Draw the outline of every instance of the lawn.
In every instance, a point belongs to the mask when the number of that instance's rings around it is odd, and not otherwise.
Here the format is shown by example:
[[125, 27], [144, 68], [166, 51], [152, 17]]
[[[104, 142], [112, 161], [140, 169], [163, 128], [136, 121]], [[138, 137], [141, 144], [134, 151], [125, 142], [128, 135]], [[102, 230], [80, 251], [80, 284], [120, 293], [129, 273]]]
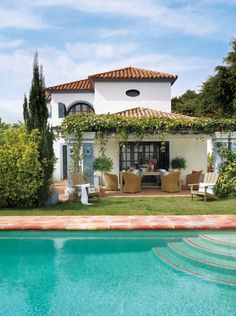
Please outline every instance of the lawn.
[[0, 216], [27, 215], [176, 215], [199, 214], [236, 214], [236, 199], [222, 200], [217, 200], [205, 202], [202, 199], [196, 198], [192, 202], [189, 197], [137, 197], [107, 197], [101, 198], [99, 202], [94, 201], [92, 205], [88, 206], [84, 206], [78, 201], [75, 202], [69, 201], [57, 204], [56, 206], [33, 209], [0, 209]]

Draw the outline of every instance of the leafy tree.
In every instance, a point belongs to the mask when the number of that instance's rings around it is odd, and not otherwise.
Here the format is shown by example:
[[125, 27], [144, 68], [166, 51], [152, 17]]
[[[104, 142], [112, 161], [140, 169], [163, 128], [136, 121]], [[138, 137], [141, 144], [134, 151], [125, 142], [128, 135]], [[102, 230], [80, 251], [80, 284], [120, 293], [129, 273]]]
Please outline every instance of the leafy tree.
[[53, 149], [53, 132], [49, 127], [47, 122], [48, 116], [47, 104], [45, 94], [45, 82], [42, 67], [39, 67], [38, 58], [38, 54], [36, 53], [34, 58], [33, 69], [33, 75], [31, 87], [28, 101], [26, 95], [24, 98], [23, 111], [24, 119], [28, 132], [30, 132], [37, 128], [40, 134], [39, 153], [39, 158], [42, 165], [44, 177], [43, 185], [40, 189], [38, 193], [38, 204], [42, 204], [50, 195], [50, 189], [51, 185], [55, 159]]
[[184, 94], [179, 97], [172, 98], [172, 111], [175, 112], [187, 115], [196, 116], [225, 117], [236, 117], [236, 39], [234, 39], [231, 44], [232, 49], [223, 61], [224, 64], [216, 67], [214, 75], [209, 77], [207, 81], [203, 83], [200, 93], [196, 93], [195, 91], [187, 90]]
[[179, 113], [190, 116], [199, 116], [201, 111], [200, 108], [200, 97], [198, 93], [192, 90], [187, 90], [185, 93], [178, 97], [176, 97], [171, 100], [172, 112]]
[[25, 126], [21, 125], [18, 129], [7, 129], [2, 132], [0, 140], [0, 207], [29, 207], [36, 206], [38, 202], [38, 193], [42, 187], [44, 177], [41, 163], [39, 159], [39, 151], [38, 147], [40, 140], [39, 132], [33, 129], [31, 133], [27, 132]]
[[230, 66], [217, 66], [216, 69], [216, 74], [208, 79], [203, 85], [202, 89], [201, 98], [201, 108], [202, 114], [215, 117], [231, 117], [236, 115], [235, 107], [236, 93], [236, 84], [231, 71]]

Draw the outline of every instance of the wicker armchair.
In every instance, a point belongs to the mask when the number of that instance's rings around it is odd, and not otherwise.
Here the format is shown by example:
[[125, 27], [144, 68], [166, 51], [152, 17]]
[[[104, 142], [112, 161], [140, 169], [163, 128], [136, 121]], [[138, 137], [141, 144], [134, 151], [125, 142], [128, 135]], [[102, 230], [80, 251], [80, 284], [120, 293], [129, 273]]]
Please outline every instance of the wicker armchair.
[[201, 169], [200, 171], [196, 171], [193, 173], [186, 175], [186, 185], [187, 189], [190, 189], [190, 185], [192, 184], [196, 184], [193, 187], [193, 189], [198, 190], [199, 184], [201, 179], [202, 171]]
[[118, 190], [118, 178], [116, 174], [106, 173], [104, 173], [104, 177], [105, 187], [104, 189], [108, 191], [114, 191]]
[[180, 192], [181, 190], [180, 172], [181, 171], [172, 171], [167, 175], [162, 177], [161, 180], [161, 190], [165, 192], [169, 192], [171, 193], [176, 192]]
[[141, 177], [138, 176], [131, 172], [125, 172], [122, 174], [124, 181], [123, 192], [130, 193], [136, 193], [141, 191]]

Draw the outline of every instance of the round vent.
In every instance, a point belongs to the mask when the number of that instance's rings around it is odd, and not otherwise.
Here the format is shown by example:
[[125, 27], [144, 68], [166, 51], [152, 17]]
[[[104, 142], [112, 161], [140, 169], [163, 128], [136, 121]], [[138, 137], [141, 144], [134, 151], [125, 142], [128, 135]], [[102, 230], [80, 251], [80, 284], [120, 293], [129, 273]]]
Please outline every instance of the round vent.
[[131, 89], [126, 91], [126, 95], [130, 97], [136, 97], [140, 95], [140, 92], [138, 90], [134, 89]]

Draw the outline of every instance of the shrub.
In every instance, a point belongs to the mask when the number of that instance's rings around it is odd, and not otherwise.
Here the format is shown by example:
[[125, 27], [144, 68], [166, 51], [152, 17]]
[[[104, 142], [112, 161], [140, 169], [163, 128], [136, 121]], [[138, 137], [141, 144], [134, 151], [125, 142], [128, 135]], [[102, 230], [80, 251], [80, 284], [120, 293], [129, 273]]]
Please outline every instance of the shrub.
[[171, 165], [172, 169], [185, 169], [186, 167], [186, 162], [185, 158], [181, 157], [176, 157], [171, 160]]
[[43, 182], [43, 175], [42, 166], [39, 160], [39, 153], [38, 149], [39, 143], [39, 134], [37, 130], [33, 130], [31, 133], [27, 133], [25, 127], [21, 126], [20, 128], [6, 130], [1, 134], [0, 145], [0, 207], [31, 207], [37, 205], [38, 193], [42, 186]]
[[222, 162], [220, 166], [219, 172], [219, 176], [215, 187], [215, 193], [218, 197], [223, 198], [232, 198], [236, 197], [236, 153], [224, 148], [219, 149], [221, 152]]

